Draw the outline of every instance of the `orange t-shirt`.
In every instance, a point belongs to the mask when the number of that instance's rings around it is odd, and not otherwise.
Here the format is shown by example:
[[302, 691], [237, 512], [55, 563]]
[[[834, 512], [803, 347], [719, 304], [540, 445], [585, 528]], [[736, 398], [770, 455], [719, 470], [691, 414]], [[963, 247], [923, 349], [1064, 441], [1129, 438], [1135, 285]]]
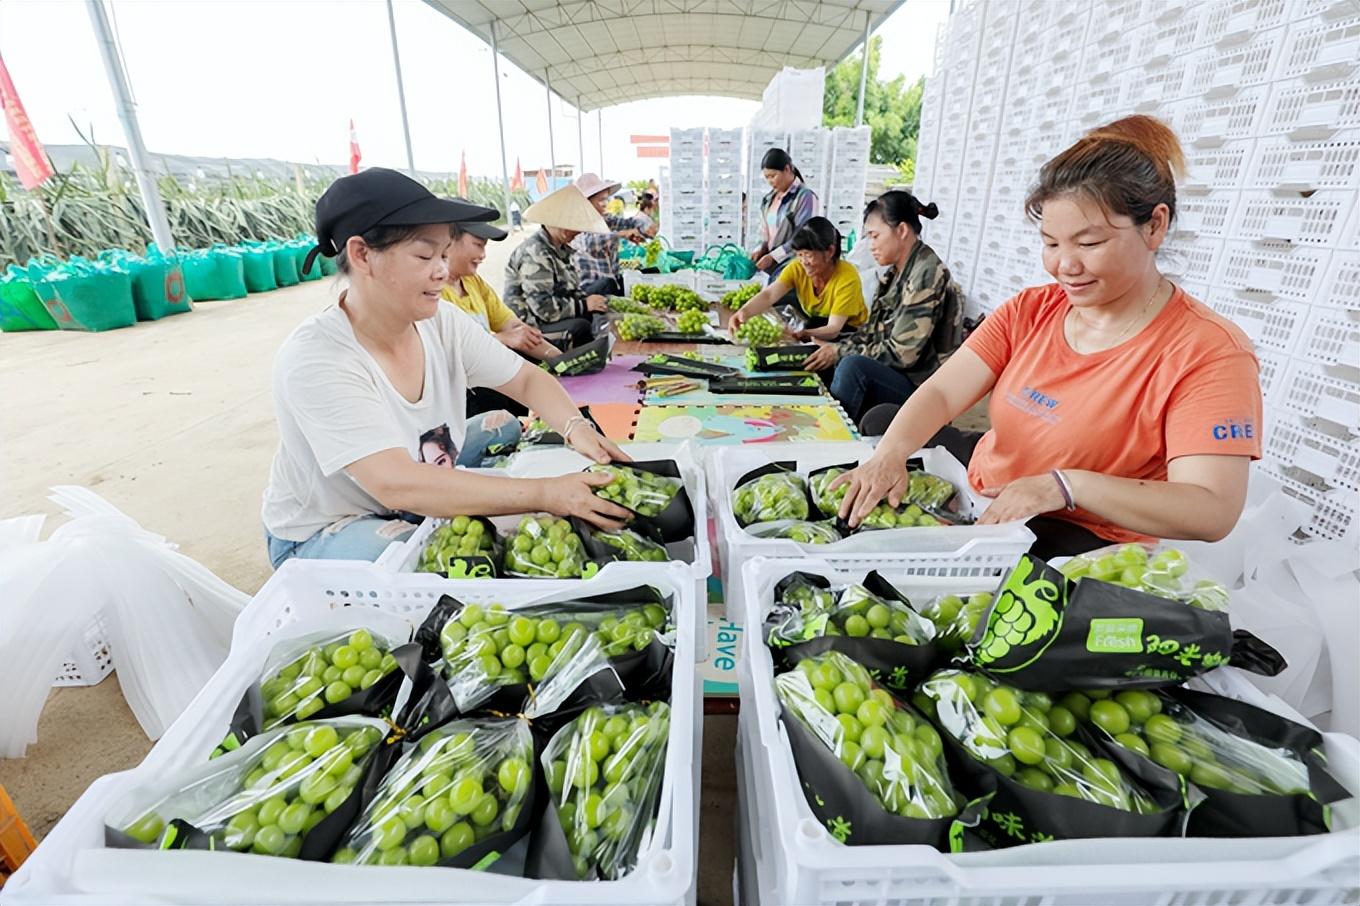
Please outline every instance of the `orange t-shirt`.
[[[1056, 468], [1092, 471], [1114, 476], [1148, 480], [1166, 480], [1168, 461], [1181, 456], [1210, 454], [1261, 457], [1262, 403], [1257, 362], [1250, 341], [1238, 327], [1176, 288], [1162, 311], [1134, 337], [1108, 350], [1079, 355], [1066, 341], [1063, 325], [1070, 306], [1063, 290], [1054, 284], [1025, 290], [989, 315], [965, 343], [997, 376], [988, 407], [992, 427], [978, 443], [968, 469], [974, 488], [999, 488], [1012, 481]], [[1072, 520], [1111, 542], [1149, 540], [1079, 508], [1051, 514]]]

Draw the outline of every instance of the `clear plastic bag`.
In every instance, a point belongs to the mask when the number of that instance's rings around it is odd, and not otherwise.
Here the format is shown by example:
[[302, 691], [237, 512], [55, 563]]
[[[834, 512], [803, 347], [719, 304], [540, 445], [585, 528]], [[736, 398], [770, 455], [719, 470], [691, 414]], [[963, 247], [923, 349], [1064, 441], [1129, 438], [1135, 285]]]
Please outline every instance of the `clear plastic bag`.
[[671, 558], [664, 546], [630, 529], [621, 529], [616, 531], [596, 531], [592, 533], [593, 538], [601, 544], [606, 545], [616, 551], [620, 559], [627, 561], [664, 562]]
[[453, 861], [477, 843], [523, 826], [522, 813], [533, 782], [533, 738], [527, 723], [519, 719], [457, 720], [429, 733], [411, 746], [385, 776], [374, 797], [330, 861], [347, 864], [409, 865], [422, 866]]
[[[105, 822], [139, 843], [167, 848], [226, 849], [295, 858], [302, 854], [306, 837], [353, 797], [385, 728], [381, 721], [372, 718], [348, 717], [281, 727], [252, 738], [241, 748], [179, 776], [156, 781], [156, 789], [135, 790], [111, 810]], [[333, 827], [336, 839], [345, 828]]]
[[596, 464], [589, 467], [586, 471], [610, 475], [613, 479], [608, 485], [594, 489], [596, 495], [626, 508], [642, 516], [655, 517], [661, 514], [684, 485], [680, 479], [617, 465], [604, 465]]
[[565, 835], [577, 878], [615, 880], [631, 872], [635, 865], [641, 841], [653, 822], [663, 778], [671, 711], [665, 702], [590, 707], [551, 738], [540, 759], [552, 798], [551, 806]]
[[950, 594], [936, 597], [921, 607], [920, 614], [935, 625], [936, 637], [944, 650], [951, 653], [959, 651], [974, 634], [979, 624], [989, 611], [994, 597], [993, 592], [979, 592], [966, 596]]
[[981, 675], [946, 669], [931, 676], [919, 690], [932, 705], [938, 722], [970, 756], [1030, 789], [1080, 799], [1137, 814], [1152, 814], [1162, 808], [1112, 760], [1098, 755], [1076, 737], [1077, 718], [1065, 705], [1055, 703], [1047, 693], [1023, 691], [994, 682]]
[[1070, 580], [1089, 578], [1114, 584], [1173, 600], [1179, 600], [1201, 609], [1216, 612], [1228, 612], [1229, 594], [1227, 588], [1215, 580], [1194, 571], [1183, 552], [1167, 545], [1146, 545], [1131, 543], [1110, 546], [1071, 558], [1058, 569]]
[[842, 540], [842, 536], [832, 523], [794, 520], [780, 520], [782, 521], [756, 523], [747, 527], [746, 531], [753, 536], [761, 538], [782, 538], [805, 544], [822, 545]]
[[365, 628], [339, 632], [320, 632], [285, 640], [272, 650], [263, 670], [260, 689], [263, 707], [264, 729], [271, 729], [292, 719], [306, 720], [327, 706], [341, 703], [355, 693], [369, 689], [397, 668], [397, 662], [391, 650], [407, 641]]
[[[883, 529], [950, 524], [958, 521], [958, 517], [948, 513], [945, 507], [958, 491], [953, 484], [942, 478], [923, 471], [911, 470], [909, 474], [909, 484], [899, 507], [893, 509], [884, 500], [866, 516], [862, 523], [868, 529]], [[845, 467], [831, 467], [813, 474], [809, 480], [809, 489], [816, 507], [825, 516], [832, 518], [837, 516], [849, 486], [845, 484], [832, 489], [835, 479], [849, 470]]]
[[790, 472], [774, 472], [762, 475], [737, 487], [734, 492], [733, 503], [734, 514], [739, 523], [744, 527], [756, 522], [770, 522], [782, 520], [807, 520], [809, 515], [805, 481], [802, 477]]
[[944, 761], [942, 740], [935, 729], [871, 680], [867, 669], [838, 652], [832, 651], [800, 661], [795, 669], [775, 677], [775, 690], [782, 704], [851, 771], [887, 811], [907, 818], [941, 818], [956, 814], [959, 807]]
[[521, 518], [514, 533], [507, 541], [505, 555], [505, 568], [508, 575], [527, 578], [576, 578], [582, 575], [587, 557], [583, 541], [572, 528], [568, 520], [547, 514], [527, 514]]
[[783, 593], [783, 600], [794, 600], [790, 594], [809, 605], [787, 614], [781, 623], [770, 628], [766, 641], [772, 645], [794, 644], [814, 638], [830, 636], [882, 639], [909, 645], [927, 645], [935, 636], [935, 626], [901, 601], [879, 597], [857, 583], [821, 594], [813, 590], [798, 592], [794, 588], [810, 588], [805, 584], [795, 584]]
[[457, 558], [480, 557], [493, 557], [496, 543], [494, 527], [484, 518], [460, 515], [452, 518], [434, 530], [420, 556], [417, 571], [448, 573], [450, 560]]

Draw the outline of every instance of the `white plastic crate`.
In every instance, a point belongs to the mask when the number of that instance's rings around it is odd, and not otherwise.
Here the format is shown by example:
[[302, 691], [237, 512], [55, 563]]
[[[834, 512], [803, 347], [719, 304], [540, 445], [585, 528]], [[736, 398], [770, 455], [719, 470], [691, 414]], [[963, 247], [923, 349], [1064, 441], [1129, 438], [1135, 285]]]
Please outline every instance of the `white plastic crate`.
[[1360, 311], [1360, 252], [1346, 251], [1335, 251], [1332, 256], [1332, 260], [1323, 289], [1316, 299], [1316, 304], [1353, 311]]
[[1278, 385], [1275, 402], [1285, 409], [1307, 418], [1319, 418], [1349, 430], [1353, 434], [1360, 435], [1360, 383], [1329, 372], [1321, 366], [1301, 360], [1291, 363]]
[[1328, 250], [1305, 247], [1286, 242], [1268, 240], [1256, 242], [1227, 241], [1224, 245], [1220, 266], [1214, 278], [1216, 284], [1231, 289], [1311, 304], [1324, 282], [1331, 254]]
[[1284, 43], [1279, 75], [1285, 77], [1308, 74], [1317, 78], [1332, 74], [1354, 73], [1360, 54], [1360, 14], [1348, 0], [1334, 0], [1326, 5], [1322, 13], [1291, 23]]
[[1295, 354], [1299, 357], [1318, 364], [1344, 366], [1355, 371], [1360, 369], [1360, 311], [1354, 312], [1328, 308], [1318, 307], [1311, 310], [1303, 327]]
[[1187, 145], [1217, 147], [1227, 140], [1249, 138], [1259, 133], [1258, 124], [1262, 117], [1268, 92], [1268, 86], [1252, 87], [1228, 94], [1186, 99], [1172, 105], [1168, 117], [1182, 142]]
[[1272, 352], [1258, 348], [1255, 353], [1258, 361], [1259, 369], [1259, 379], [1262, 395], [1267, 411], [1273, 406], [1277, 386], [1283, 383], [1283, 378], [1288, 366], [1288, 357], [1281, 353]]
[[1265, 84], [1272, 80], [1283, 44], [1284, 27], [1259, 32], [1247, 42], [1238, 45], [1207, 47], [1188, 56], [1189, 63], [1183, 93], [1191, 95], [1230, 93], [1238, 89]]
[[[980, 853], [944, 854], [928, 846], [884, 845], [845, 846], [835, 841], [807, 806], [773, 692], [771, 655], [757, 633], [746, 632], [738, 670], [741, 705], [738, 735], [739, 852], [744, 906], [772, 906], [791, 903], [810, 906], [1083, 906], [1111, 904], [1174, 906], [1284, 903], [1351, 904], [1360, 886], [1360, 840], [1354, 799], [1333, 809], [1337, 831], [1305, 837], [1226, 839], [1203, 838], [1099, 839], [1059, 841]], [[747, 619], [756, 620], [764, 603], [756, 596], [790, 571], [826, 571], [826, 564], [811, 560], [778, 562], [760, 559], [748, 565]], [[1341, 734], [1324, 734], [1325, 753], [1340, 782], [1353, 794], [1360, 792], [1360, 743]], [[985, 585], [934, 580], [917, 575], [886, 574], [911, 599], [987, 589]], [[1202, 680], [1207, 688], [1274, 711], [1279, 707], [1227, 667]]]
[[1296, 417], [1285, 415], [1271, 420], [1267, 427], [1265, 453], [1279, 463], [1300, 468], [1320, 478], [1333, 488], [1338, 488], [1360, 493], [1360, 440], [1348, 434], [1344, 437], [1330, 434], [1312, 427]]
[[371, 607], [418, 622], [445, 592], [476, 603], [502, 602], [509, 608], [649, 584], [672, 596], [686, 612], [698, 606], [685, 570], [670, 565], [639, 565], [587, 583], [544, 582], [534, 586], [498, 580], [475, 580], [452, 584], [417, 575], [393, 575], [365, 562], [291, 560], [279, 569], [237, 620], [231, 655], [136, 769], [98, 780], [72, 807], [4, 888], [5, 903], [102, 902], [316, 904], [392, 902], [395, 889], [402, 904], [499, 903], [599, 903], [694, 904], [697, 878], [698, 789], [702, 739], [701, 696], [693, 655], [695, 640], [691, 626], [681, 621], [677, 630], [670, 733], [657, 821], [640, 854], [636, 871], [614, 882], [540, 881], [458, 869], [336, 865], [222, 852], [108, 849], [104, 842], [103, 815], [125, 791], [153, 776], [202, 762], [220, 741], [242, 694], [262, 669], [269, 635], [293, 622], [352, 607]]
[[1340, 130], [1327, 139], [1297, 141], [1281, 136], [1258, 139], [1253, 157], [1243, 188], [1276, 188], [1306, 191], [1321, 189], [1354, 189], [1360, 182], [1360, 129]]
[[1182, 282], [1209, 282], [1212, 278], [1216, 264], [1224, 244], [1222, 240], [1211, 237], [1189, 236], [1178, 236], [1164, 245], [1159, 255], [1162, 271], [1169, 277], [1178, 278]]
[[1330, 248], [1338, 245], [1356, 204], [1356, 193], [1342, 190], [1322, 190], [1305, 196], [1295, 192], [1273, 192], [1266, 190], [1255, 190], [1244, 193], [1234, 215], [1229, 233], [1234, 239], [1251, 240], [1274, 240]]
[[754, 277], [748, 280], [734, 280], [724, 279], [720, 274], [706, 271], [696, 271], [696, 282], [695, 291], [702, 297], [708, 301], [715, 302], [728, 292], [738, 289], [749, 284], [755, 284], [763, 287], [768, 281], [768, 275], [760, 271]]
[[1162, 10], [1148, 9], [1143, 15], [1154, 19], [1150, 28], [1141, 33], [1136, 57], [1148, 64], [1183, 57], [1203, 43], [1199, 39], [1201, 26], [1210, 4], [1187, 4], [1173, 4]]
[[[786, 539], [761, 539], [748, 534], [738, 525], [731, 504], [737, 480], [753, 469], [772, 462], [792, 461], [803, 474], [814, 468], [867, 459], [872, 448], [866, 443], [804, 444], [763, 444], [760, 451], [727, 446], [716, 450], [709, 460], [709, 486], [717, 531], [728, 620], [740, 620], [743, 591], [739, 565], [755, 557], [802, 557], [814, 555], [847, 570], [872, 568], [909, 569], [933, 576], [994, 578], [1002, 575], [1033, 542], [1035, 536], [1022, 523], [914, 528], [881, 532], [861, 532], [834, 544], [805, 546]], [[990, 502], [974, 493], [968, 483], [966, 469], [942, 448], [921, 450], [924, 468], [959, 487], [963, 513], [976, 519]]]
[[1088, 36], [1088, 47], [1094, 46], [1109, 47], [1117, 46], [1125, 43], [1124, 38], [1134, 29], [1145, 23], [1144, 13], [1145, 5], [1144, 0], [1099, 0], [1094, 4]]
[[1360, 533], [1360, 495], [1346, 489], [1332, 489], [1320, 478], [1304, 470], [1267, 460], [1259, 461], [1258, 466], [1283, 485], [1284, 491], [1307, 506], [1311, 511], [1308, 523], [1302, 529], [1304, 536], [1324, 540], [1351, 540]]
[[651, 273], [645, 273], [635, 270], [624, 270], [622, 274], [625, 294], [631, 294], [632, 288], [637, 285], [659, 286], [673, 284], [678, 285], [691, 290], [695, 288], [695, 270], [681, 270], [669, 274]]
[[1208, 8], [1201, 23], [1199, 38], [1201, 45], [1222, 43], [1226, 44], [1239, 43], [1249, 34], [1283, 25], [1289, 15], [1298, 15], [1291, 10], [1292, 0], [1223, 0], [1216, 3], [1205, 4]]
[[1252, 162], [1256, 141], [1252, 139], [1226, 141], [1218, 147], [1206, 148], [1186, 148], [1187, 174], [1183, 184], [1188, 188], [1192, 187], [1212, 189], [1239, 189]]
[[[709, 506], [705, 471], [696, 456], [696, 449], [689, 443], [632, 443], [620, 445], [635, 460], [671, 459], [676, 462], [695, 513], [693, 563], [680, 564], [691, 577], [697, 600], [707, 603], [707, 580], [713, 570], [708, 530]], [[503, 469], [505, 475], [515, 478], [550, 478], [583, 470], [591, 463], [588, 459], [567, 448], [558, 446], [532, 449], [515, 454]], [[404, 541], [393, 543], [378, 561], [386, 571], [398, 573], [413, 573], [417, 568], [420, 556], [430, 536], [444, 521], [428, 518]], [[693, 614], [699, 658], [706, 656], [706, 606], [701, 606]], [[520, 516], [490, 517], [501, 531], [512, 530]], [[634, 563], [619, 562], [606, 564], [597, 575], [606, 576], [622, 567], [634, 567]], [[519, 581], [535, 586], [548, 580], [524, 579]], [[457, 581], [435, 577], [435, 581], [452, 582]], [[579, 588], [589, 580], [576, 580]]]
[[1212, 289], [1205, 301], [1215, 311], [1233, 321], [1257, 347], [1288, 355], [1293, 351], [1307, 316], [1307, 306], [1301, 303], [1280, 300], [1266, 301], [1221, 289]]
[[1354, 78], [1317, 83], [1302, 76], [1272, 84], [1270, 98], [1261, 128], [1262, 134], [1288, 134], [1297, 138], [1326, 138], [1335, 128], [1360, 128], [1360, 79]]
[[1176, 200], [1176, 218], [1172, 228], [1175, 233], [1185, 232], [1209, 238], [1222, 238], [1230, 232], [1229, 227], [1233, 220], [1233, 215], [1239, 199], [1239, 193], [1227, 191], [1200, 193], [1180, 192]]
[[91, 619], [82, 632], [80, 641], [73, 646], [64, 658], [58, 673], [52, 682], [55, 687], [90, 686], [98, 684], [113, 671], [113, 661], [107, 638], [107, 631], [102, 613], [98, 613]]

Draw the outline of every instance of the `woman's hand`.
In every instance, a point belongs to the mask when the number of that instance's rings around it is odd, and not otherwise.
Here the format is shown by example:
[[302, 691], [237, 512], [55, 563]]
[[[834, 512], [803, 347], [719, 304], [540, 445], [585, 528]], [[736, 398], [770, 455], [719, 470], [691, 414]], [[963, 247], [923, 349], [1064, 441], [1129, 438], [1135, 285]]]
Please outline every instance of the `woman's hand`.
[[755, 261], [757, 269], [761, 271], [767, 271], [775, 266], [777, 263], [771, 254], [766, 253], [762, 255]]
[[612, 479], [611, 475], [592, 472], [580, 472], [540, 480], [545, 509], [552, 514], [565, 517], [576, 516], [601, 529], [612, 531], [622, 528], [632, 515], [629, 511], [596, 495], [593, 490], [608, 484]]
[[505, 410], [494, 410], [487, 413], [482, 422], [482, 426], [485, 430], [494, 431], [514, 420], [514, 416], [509, 412]]
[[1065, 509], [1066, 502], [1056, 479], [1050, 472], [1019, 479], [1001, 487], [979, 490], [980, 495], [992, 498], [993, 502], [978, 520], [976, 524], [993, 524], [1027, 520], [1034, 516]]
[[606, 297], [599, 294], [592, 294], [586, 298], [586, 304], [588, 311], [595, 313], [604, 313], [608, 311], [608, 306]]
[[631, 457], [620, 449], [615, 442], [601, 435], [585, 424], [572, 431], [571, 448], [580, 454], [601, 464], [605, 464], [615, 461], [632, 462]]
[[818, 349], [805, 359], [802, 366], [803, 370], [816, 372], [825, 370], [836, 365], [839, 355], [836, 345], [829, 343], [817, 341]]
[[849, 486], [838, 513], [854, 529], [877, 506], [886, 499], [890, 506], [897, 507], [909, 486], [906, 459], [879, 449], [865, 463], [837, 477], [829, 487], [833, 490], [843, 485]]
[[731, 314], [728, 323], [728, 327], [731, 331], [735, 331], [744, 323], [749, 320], [750, 316], [745, 313], [744, 307]]

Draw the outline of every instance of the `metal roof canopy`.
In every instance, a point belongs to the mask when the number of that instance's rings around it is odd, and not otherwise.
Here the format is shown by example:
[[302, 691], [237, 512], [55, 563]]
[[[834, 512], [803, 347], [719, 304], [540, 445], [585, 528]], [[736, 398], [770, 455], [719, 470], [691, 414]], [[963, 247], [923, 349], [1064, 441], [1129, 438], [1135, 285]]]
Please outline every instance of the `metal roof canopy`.
[[680, 95], [716, 95], [760, 100], [766, 85], [782, 67], [809, 68], [834, 65], [860, 45], [868, 28], [877, 28], [904, 0], [425, 0], [431, 6], [491, 44], [494, 36], [501, 55], [583, 111], [646, 98]]

